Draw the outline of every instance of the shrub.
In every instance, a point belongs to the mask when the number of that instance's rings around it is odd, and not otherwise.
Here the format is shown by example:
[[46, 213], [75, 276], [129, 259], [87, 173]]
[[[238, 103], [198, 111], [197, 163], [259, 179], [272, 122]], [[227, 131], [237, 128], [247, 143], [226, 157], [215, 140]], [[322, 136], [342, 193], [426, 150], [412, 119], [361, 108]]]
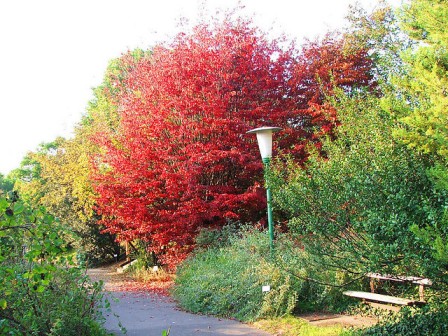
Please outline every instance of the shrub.
[[448, 335], [448, 312], [445, 306], [435, 305], [437, 306], [430, 306], [419, 309], [411, 308], [402, 309], [399, 313], [389, 315], [376, 325], [368, 328], [347, 333], [347, 335], [367, 335], [371, 336], [392, 335], [435, 336], [444, 335]]
[[[268, 239], [266, 234], [255, 231], [246, 231], [229, 239], [230, 245], [206, 249], [198, 252], [183, 263], [178, 270], [173, 294], [183, 308], [190, 311], [236, 318], [245, 321], [250, 321], [262, 318], [273, 318], [287, 315], [295, 311], [306, 311], [334, 307], [329, 304], [334, 296], [342, 291], [331, 292], [328, 287], [294, 275], [307, 273], [302, 264], [295, 263], [299, 268], [292, 272], [284, 267], [287, 260], [299, 260], [306, 257], [304, 252], [297, 248], [289, 249], [291, 244], [287, 244], [287, 236], [280, 236], [276, 242], [277, 255], [281, 254], [282, 260], [276, 257], [270, 258]], [[335, 272], [324, 271], [328, 276], [336, 278]], [[270, 286], [270, 292], [262, 292], [262, 286]]]
[[288, 229], [299, 237], [306, 237], [303, 241], [304, 248], [321, 264], [321, 268], [331, 267], [353, 273], [380, 272], [394, 274], [418, 274], [437, 280], [444, 277], [445, 264], [433, 258], [431, 244], [425, 244], [433, 236], [426, 230], [417, 236], [418, 229], [430, 226], [443, 227], [443, 219], [448, 197], [435, 189], [427, 174], [432, 162], [427, 156], [417, 154], [396, 142], [391, 133], [396, 122], [391, 115], [384, 111], [376, 96], [361, 93], [348, 97], [341, 94], [337, 103], [338, 114], [341, 124], [335, 131], [335, 139], [328, 137], [323, 140], [321, 149], [313, 151], [302, 166], [291, 160], [278, 159], [269, 180], [273, 194], [274, 206], [287, 215]]
[[[178, 300], [182, 307], [193, 312], [198, 312], [222, 316], [234, 317], [244, 321], [266, 316], [281, 316], [294, 310], [297, 294], [291, 287], [291, 278], [281, 273], [273, 264], [268, 262], [264, 256], [269, 256], [269, 251], [265, 243], [266, 235], [259, 233], [246, 234], [243, 238], [233, 240], [231, 246], [205, 250], [196, 254], [179, 267], [177, 274], [175, 287], [173, 293]], [[262, 292], [262, 285], [270, 285], [271, 291], [266, 293]]]
[[65, 243], [60, 237], [64, 236], [62, 229], [54, 218], [42, 208], [33, 210], [16, 198], [11, 200], [0, 195], [0, 335], [62, 335], [67, 336], [74, 335], [78, 336], [87, 335], [104, 335], [105, 331], [101, 328], [101, 316], [99, 309], [102, 302], [101, 283], [91, 283], [83, 270], [74, 266], [70, 258], [64, 257]]
[[357, 285], [359, 280], [354, 279], [342, 271], [335, 270], [328, 265], [322, 266], [314, 256], [303, 249], [301, 241], [294, 239], [290, 234], [284, 234], [277, 237], [275, 248], [275, 261], [276, 265], [282, 272], [290, 275], [294, 282], [294, 287], [298, 293], [298, 297], [294, 313], [300, 313], [317, 311], [338, 312], [344, 311], [350, 304], [351, 300], [342, 294], [342, 287], [346, 284]]
[[231, 239], [234, 238], [242, 231], [249, 229], [246, 225], [244, 225], [239, 222], [229, 221], [226, 225], [221, 228], [214, 229], [210, 229], [206, 228], [202, 229], [196, 237], [195, 241], [197, 248], [207, 248], [209, 247], [214, 248], [218, 248], [227, 246], [231, 244]]

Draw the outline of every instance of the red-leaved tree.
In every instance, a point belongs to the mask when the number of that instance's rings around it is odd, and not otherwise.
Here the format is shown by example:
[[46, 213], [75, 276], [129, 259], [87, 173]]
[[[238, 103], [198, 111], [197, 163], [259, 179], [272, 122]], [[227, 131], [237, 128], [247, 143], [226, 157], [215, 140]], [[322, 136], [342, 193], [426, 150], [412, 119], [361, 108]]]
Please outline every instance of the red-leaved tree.
[[[219, 23], [197, 25], [190, 34], [180, 34], [169, 45], [159, 45], [140, 59], [126, 55], [121, 59], [127, 75], [117, 79], [113, 100], [118, 106], [119, 127], [112, 132], [97, 133], [94, 140], [102, 147], [102, 153], [94, 158], [95, 168], [93, 177], [96, 185], [98, 207], [108, 231], [117, 234], [122, 240], [145, 239], [165, 263], [175, 266], [194, 246], [194, 239], [201, 228], [219, 228], [229, 221], [256, 222], [264, 218], [266, 202], [262, 184], [262, 166], [255, 137], [244, 134], [252, 128], [268, 125], [280, 126], [284, 130], [275, 137], [282, 148], [300, 159], [305, 155], [302, 139], [312, 136], [302, 126], [313, 122], [312, 110], [322, 103], [320, 76], [327, 88], [331, 81], [330, 70], [337, 71], [337, 85], [365, 85], [369, 80], [369, 64], [364, 60], [357, 62], [357, 76], [350, 67], [351, 62], [362, 55], [344, 56], [339, 44], [309, 45], [299, 57], [293, 44], [286, 49], [271, 41], [248, 21], [228, 17]], [[344, 79], [344, 74], [351, 77], [348, 81]]]
[[347, 94], [361, 89], [376, 90], [377, 84], [373, 79], [371, 69], [373, 64], [368, 55], [368, 50], [346, 48], [344, 39], [336, 34], [327, 34], [322, 41], [309, 41], [304, 45], [293, 69], [293, 75], [289, 83], [291, 87], [291, 95], [302, 97], [302, 104], [297, 112], [302, 128], [307, 131], [307, 138], [318, 140], [321, 135], [328, 134], [338, 124], [337, 111], [326, 101], [326, 97], [333, 95], [335, 87], [341, 89]]

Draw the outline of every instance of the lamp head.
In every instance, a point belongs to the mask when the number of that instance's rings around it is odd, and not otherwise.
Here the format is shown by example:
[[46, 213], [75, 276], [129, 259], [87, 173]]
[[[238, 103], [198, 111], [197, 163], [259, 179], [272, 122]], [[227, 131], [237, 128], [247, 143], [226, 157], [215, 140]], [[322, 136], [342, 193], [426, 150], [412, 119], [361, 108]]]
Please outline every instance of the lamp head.
[[263, 160], [267, 159], [272, 157], [272, 133], [281, 130], [281, 128], [279, 127], [259, 127], [261, 128], [256, 128], [251, 130], [246, 133], [250, 134], [254, 133], [256, 134], [259, 147], [261, 156]]

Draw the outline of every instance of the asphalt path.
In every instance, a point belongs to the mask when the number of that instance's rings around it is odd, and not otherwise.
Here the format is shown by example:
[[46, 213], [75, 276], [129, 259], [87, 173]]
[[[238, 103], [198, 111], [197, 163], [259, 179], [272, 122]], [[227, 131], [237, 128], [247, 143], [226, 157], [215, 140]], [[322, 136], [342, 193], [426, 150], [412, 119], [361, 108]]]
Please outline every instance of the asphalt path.
[[[110, 311], [104, 311], [103, 315], [106, 319], [104, 327], [115, 335], [144, 336], [161, 336], [164, 330], [169, 332], [169, 336], [187, 336], [210, 335], [222, 336], [229, 335], [254, 336], [270, 336], [270, 334], [238, 321], [193, 314], [181, 310], [170, 297], [146, 290], [136, 290], [135, 282], [130, 286], [126, 285], [126, 281], [133, 281], [117, 274], [109, 267], [89, 270], [89, 274], [93, 280], [104, 280], [106, 297], [110, 304]], [[128, 291], [122, 290], [130, 287], [134, 290]]]
[[192, 314], [179, 310], [174, 302], [168, 298], [157, 294], [150, 294], [118, 292], [112, 294], [118, 301], [111, 300], [111, 309], [112, 313], [105, 313], [106, 321], [105, 326], [107, 330], [117, 335], [124, 335], [118, 324], [119, 321], [127, 331], [126, 335], [133, 336], [161, 336], [164, 330], [170, 330], [169, 336], [226, 335], [267, 336], [271, 334], [269, 334], [234, 320], [216, 318]]

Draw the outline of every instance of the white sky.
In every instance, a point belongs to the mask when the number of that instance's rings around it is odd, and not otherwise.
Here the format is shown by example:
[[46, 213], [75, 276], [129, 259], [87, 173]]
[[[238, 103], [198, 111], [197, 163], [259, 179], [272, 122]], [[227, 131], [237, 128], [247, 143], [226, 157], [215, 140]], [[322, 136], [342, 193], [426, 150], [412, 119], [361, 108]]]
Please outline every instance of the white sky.
[[[157, 41], [166, 41], [177, 32], [179, 19], [184, 16], [195, 23], [202, 3], [208, 8], [233, 8], [238, 0], [64, 0], [0, 0], [0, 173], [6, 174], [11, 170], [18, 167], [22, 159], [28, 151], [34, 151], [40, 143], [52, 141], [58, 136], [70, 136], [73, 126], [80, 121], [88, 102], [92, 98], [91, 89], [101, 83], [108, 62], [124, 53], [137, 47], [148, 49]], [[249, 14], [255, 13], [254, 20], [257, 25], [267, 31], [270, 27], [300, 41], [305, 37], [312, 38], [334, 28], [341, 27], [349, 5], [357, 0], [241, 0]], [[372, 9], [377, 0], [359, 0], [364, 8]], [[388, 0], [393, 5], [401, 4], [401, 0]]]

